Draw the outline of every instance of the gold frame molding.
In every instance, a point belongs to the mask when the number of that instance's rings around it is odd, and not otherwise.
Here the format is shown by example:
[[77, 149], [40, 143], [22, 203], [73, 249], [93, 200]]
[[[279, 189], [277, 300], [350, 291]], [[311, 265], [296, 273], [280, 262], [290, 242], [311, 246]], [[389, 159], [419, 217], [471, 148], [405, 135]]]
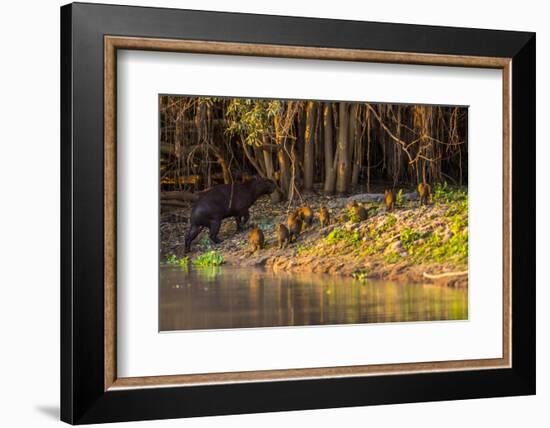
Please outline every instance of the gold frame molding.
[[[511, 212], [511, 185], [512, 181], [511, 156], [511, 58], [445, 55], [291, 46], [146, 38], [104, 36], [104, 330], [104, 390], [152, 387], [187, 386], [210, 384], [317, 378], [355, 377], [372, 375], [505, 368], [511, 367]], [[428, 65], [452, 66], [501, 69], [503, 74], [503, 320], [502, 328], [503, 338], [503, 358], [372, 365], [216, 373], [117, 378], [116, 355], [116, 181], [117, 174], [116, 167], [116, 66], [118, 49], [272, 57]]]

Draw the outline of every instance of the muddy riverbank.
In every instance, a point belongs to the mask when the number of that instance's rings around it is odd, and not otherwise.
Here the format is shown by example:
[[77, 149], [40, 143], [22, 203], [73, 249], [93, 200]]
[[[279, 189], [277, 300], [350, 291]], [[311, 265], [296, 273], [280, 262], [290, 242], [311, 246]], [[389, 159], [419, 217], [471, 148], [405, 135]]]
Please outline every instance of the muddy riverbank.
[[[187, 257], [191, 260], [210, 250], [222, 255], [226, 265], [246, 267], [261, 266], [276, 272], [307, 272], [349, 276], [363, 281], [369, 278], [414, 283], [434, 283], [457, 287], [466, 287], [468, 282], [467, 269], [468, 243], [468, 215], [467, 194], [464, 189], [441, 189], [434, 193], [434, 202], [427, 206], [420, 206], [414, 198], [403, 194], [398, 199], [397, 208], [387, 213], [381, 202], [371, 195], [356, 195], [346, 198], [338, 198], [315, 195], [306, 196], [300, 204], [272, 203], [267, 196], [258, 201], [251, 209], [250, 224], [255, 224], [263, 230], [267, 242], [263, 249], [252, 252], [248, 243], [248, 231], [236, 232], [235, 220], [227, 219], [222, 225], [220, 237], [224, 241], [220, 244], [211, 244], [205, 229], [194, 242], [190, 253], [184, 254], [184, 238], [190, 206], [161, 215], [161, 260], [174, 255], [179, 258]], [[285, 223], [289, 212], [303, 205], [310, 206], [315, 213], [314, 224], [301, 233], [296, 242], [280, 250], [277, 242], [276, 227], [279, 223]], [[357, 200], [363, 203], [368, 212], [368, 219], [358, 222], [347, 207], [350, 200]], [[322, 204], [330, 210], [331, 224], [322, 228], [317, 215]]]

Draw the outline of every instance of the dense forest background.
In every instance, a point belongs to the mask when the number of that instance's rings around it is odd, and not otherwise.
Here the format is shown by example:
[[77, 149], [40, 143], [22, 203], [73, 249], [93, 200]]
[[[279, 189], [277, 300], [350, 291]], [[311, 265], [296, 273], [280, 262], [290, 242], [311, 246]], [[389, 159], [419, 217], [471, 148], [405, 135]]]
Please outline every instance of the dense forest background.
[[272, 196], [273, 200], [294, 200], [304, 192], [316, 192], [344, 194], [359, 191], [370, 192], [372, 188], [414, 187], [421, 182], [433, 183], [445, 181], [457, 185], [466, 185], [468, 175], [467, 108], [452, 106], [413, 105], [289, 100], [275, 100], [172, 96], [160, 96], [160, 173], [162, 191], [200, 190], [221, 183], [239, 182], [255, 175], [276, 181], [278, 189]]

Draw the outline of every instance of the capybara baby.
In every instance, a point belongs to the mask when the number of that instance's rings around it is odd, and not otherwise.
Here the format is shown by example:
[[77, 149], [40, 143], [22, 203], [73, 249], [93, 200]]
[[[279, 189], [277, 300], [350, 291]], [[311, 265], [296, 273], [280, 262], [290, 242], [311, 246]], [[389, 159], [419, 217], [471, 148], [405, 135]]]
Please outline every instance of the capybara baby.
[[262, 230], [256, 226], [254, 225], [253, 225], [251, 230], [249, 233], [249, 242], [251, 249], [252, 253], [263, 248], [264, 246], [265, 238]]
[[418, 185], [418, 189], [420, 205], [426, 205], [431, 202], [432, 198], [431, 192], [431, 188], [430, 184], [426, 183], [421, 183]]
[[366, 220], [368, 216], [367, 211], [363, 205], [358, 205], [353, 208], [353, 216], [355, 221], [358, 222]]
[[328, 210], [325, 206], [321, 206], [320, 209], [319, 214], [319, 218], [321, 226], [322, 227], [324, 227], [330, 223], [330, 215]]
[[279, 247], [279, 249], [285, 248], [287, 244], [289, 241], [290, 236], [288, 228], [283, 224], [282, 223], [278, 225], [277, 232]]
[[185, 247], [186, 251], [190, 250], [191, 243], [196, 237], [203, 227], [208, 227], [210, 240], [215, 243], [221, 242], [218, 235], [222, 220], [229, 217], [234, 217], [236, 221], [238, 231], [242, 230], [243, 224], [247, 222], [249, 218], [249, 209], [256, 200], [263, 195], [270, 194], [277, 188], [273, 181], [264, 179], [255, 179], [244, 183], [238, 183], [218, 185], [213, 187], [198, 194], [198, 199], [194, 204], [191, 211], [190, 222], [190, 228], [185, 238]]
[[358, 206], [358, 204], [356, 200], [351, 200], [353, 201], [349, 201], [346, 205], [347, 210], [350, 211], [354, 209], [354, 208]]
[[295, 242], [297, 238], [301, 231], [303, 222], [301, 216], [296, 214], [295, 212], [288, 217], [287, 222], [288, 229], [289, 233], [289, 243]]
[[392, 211], [394, 207], [395, 197], [395, 192], [392, 190], [385, 190], [384, 193], [384, 200], [386, 207], [386, 211]]
[[305, 226], [309, 227], [312, 225], [313, 219], [313, 212], [310, 207], [306, 206], [298, 209], [295, 212], [302, 220], [304, 228], [305, 228]]

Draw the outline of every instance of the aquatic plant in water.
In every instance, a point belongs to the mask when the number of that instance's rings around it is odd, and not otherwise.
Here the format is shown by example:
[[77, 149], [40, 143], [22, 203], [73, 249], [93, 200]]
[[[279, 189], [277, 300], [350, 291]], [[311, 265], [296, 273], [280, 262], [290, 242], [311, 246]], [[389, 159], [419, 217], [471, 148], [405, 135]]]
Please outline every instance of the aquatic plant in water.
[[193, 265], [198, 266], [219, 266], [225, 262], [223, 255], [215, 251], [209, 251], [202, 254], [192, 260]]
[[166, 264], [173, 265], [177, 265], [181, 267], [187, 267], [188, 265], [189, 260], [188, 256], [185, 256], [181, 258], [178, 258], [175, 254], [171, 254], [166, 257]]
[[352, 273], [352, 277], [356, 280], [360, 282], [366, 282], [368, 279], [368, 271], [364, 270], [359, 270]]

